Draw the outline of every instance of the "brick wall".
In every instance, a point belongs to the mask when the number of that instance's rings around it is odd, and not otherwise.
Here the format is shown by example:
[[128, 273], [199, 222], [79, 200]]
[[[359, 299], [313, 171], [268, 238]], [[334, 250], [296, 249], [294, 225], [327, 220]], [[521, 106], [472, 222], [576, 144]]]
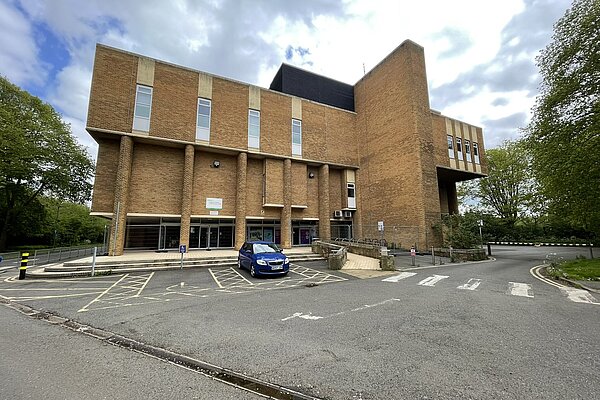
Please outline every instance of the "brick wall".
[[116, 181], [119, 157], [119, 150], [120, 144], [118, 140], [98, 140], [98, 152], [95, 176], [91, 211], [96, 212], [105, 212], [112, 213], [114, 201], [114, 189]]
[[127, 211], [131, 213], [181, 214], [183, 176], [184, 166], [184, 149], [158, 146], [139, 143], [135, 143], [133, 153], [132, 169], [129, 187], [129, 206]]
[[420, 240], [425, 245], [425, 232], [435, 214], [440, 214], [437, 178], [435, 167], [431, 116], [430, 112], [423, 49], [408, 40], [401, 45], [355, 86], [355, 100], [357, 115], [357, 131], [363, 145], [359, 146], [361, 174], [361, 200], [359, 204], [363, 226], [377, 226], [377, 221], [384, 220], [387, 225], [421, 226]]
[[292, 205], [307, 205], [307, 165], [303, 163], [293, 162], [292, 165]]
[[[219, 198], [223, 199], [223, 209], [219, 211], [219, 215], [235, 216], [236, 201], [237, 173], [237, 157], [222, 154], [210, 153], [201, 150], [196, 152], [194, 166], [194, 178], [192, 198], [192, 215], [209, 215], [210, 210], [206, 209], [206, 198]], [[220, 164], [219, 168], [215, 168], [211, 167], [214, 160], [218, 160]]]
[[210, 143], [216, 145], [243, 149], [247, 149], [248, 135], [248, 103], [249, 91], [248, 86], [233, 82], [213, 77], [212, 107]]
[[311, 173], [313, 174], [313, 178], [307, 179], [307, 203], [306, 201], [307, 209], [303, 210], [302, 216], [305, 218], [318, 218], [319, 216], [319, 169], [312, 166], [307, 166], [307, 176]]
[[329, 168], [329, 203], [330, 207], [329, 212], [330, 217], [333, 217], [334, 210], [340, 210], [346, 206], [342, 202], [342, 193], [341, 189], [342, 185], [342, 174], [343, 170]]
[[291, 156], [291, 128], [292, 104], [291, 97], [262, 90], [261, 93], [261, 151], [268, 153]]
[[97, 45], [90, 95], [87, 126], [125, 132], [131, 132], [133, 120], [133, 108], [135, 99], [137, 67], [138, 57], [120, 52]]
[[265, 159], [264, 163], [265, 165], [265, 197], [264, 204], [273, 204], [284, 205], [284, 190], [283, 186], [284, 178], [284, 161], [276, 159]]
[[158, 62], [155, 64], [154, 83], [150, 128], [149, 135], [193, 142], [195, 137], [198, 73]]

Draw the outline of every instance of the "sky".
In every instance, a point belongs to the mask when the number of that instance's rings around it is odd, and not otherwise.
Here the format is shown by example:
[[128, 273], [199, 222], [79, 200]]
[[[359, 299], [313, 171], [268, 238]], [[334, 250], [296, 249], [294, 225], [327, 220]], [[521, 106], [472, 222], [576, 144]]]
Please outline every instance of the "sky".
[[572, 4], [568, 0], [422, 0], [416, 1], [394, 0], [301, 0], [172, 0], [0, 0], [0, 74], [53, 106], [71, 126], [73, 134], [96, 157], [97, 145], [85, 130], [85, 126], [96, 42], [225, 77], [268, 88], [282, 61], [349, 84], [354, 84], [367, 72], [405, 40], [409, 39], [424, 47], [431, 107], [446, 115], [484, 128], [485, 148], [497, 147], [505, 140], [518, 138], [530, 119], [539, 83], [535, 57], [551, 40], [553, 25]]

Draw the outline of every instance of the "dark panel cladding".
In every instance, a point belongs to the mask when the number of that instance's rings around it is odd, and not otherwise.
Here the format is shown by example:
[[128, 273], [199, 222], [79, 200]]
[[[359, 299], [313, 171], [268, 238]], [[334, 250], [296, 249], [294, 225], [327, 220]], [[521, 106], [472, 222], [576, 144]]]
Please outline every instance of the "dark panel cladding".
[[271, 84], [270, 89], [295, 96], [347, 110], [354, 111], [354, 87], [350, 85], [325, 77], [286, 64], [282, 64]]

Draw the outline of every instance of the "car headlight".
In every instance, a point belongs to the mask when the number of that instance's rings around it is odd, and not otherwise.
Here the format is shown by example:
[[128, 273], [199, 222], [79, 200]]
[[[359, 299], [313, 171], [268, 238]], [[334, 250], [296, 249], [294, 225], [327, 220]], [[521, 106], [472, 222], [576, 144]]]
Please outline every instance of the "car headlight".
[[268, 263], [264, 260], [260, 259], [255, 262], [259, 265], [261, 265], [266, 266], [267, 264]]
[[284, 261], [285, 264], [289, 263], [289, 259], [286, 257]]

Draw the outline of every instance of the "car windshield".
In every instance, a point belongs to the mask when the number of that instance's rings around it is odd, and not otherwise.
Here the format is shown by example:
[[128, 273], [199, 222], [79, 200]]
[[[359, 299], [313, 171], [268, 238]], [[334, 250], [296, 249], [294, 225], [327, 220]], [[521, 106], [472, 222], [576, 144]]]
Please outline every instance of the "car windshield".
[[266, 244], [257, 243], [253, 245], [253, 249], [255, 254], [264, 253], [275, 253], [279, 252], [279, 248], [274, 244], [270, 243]]

